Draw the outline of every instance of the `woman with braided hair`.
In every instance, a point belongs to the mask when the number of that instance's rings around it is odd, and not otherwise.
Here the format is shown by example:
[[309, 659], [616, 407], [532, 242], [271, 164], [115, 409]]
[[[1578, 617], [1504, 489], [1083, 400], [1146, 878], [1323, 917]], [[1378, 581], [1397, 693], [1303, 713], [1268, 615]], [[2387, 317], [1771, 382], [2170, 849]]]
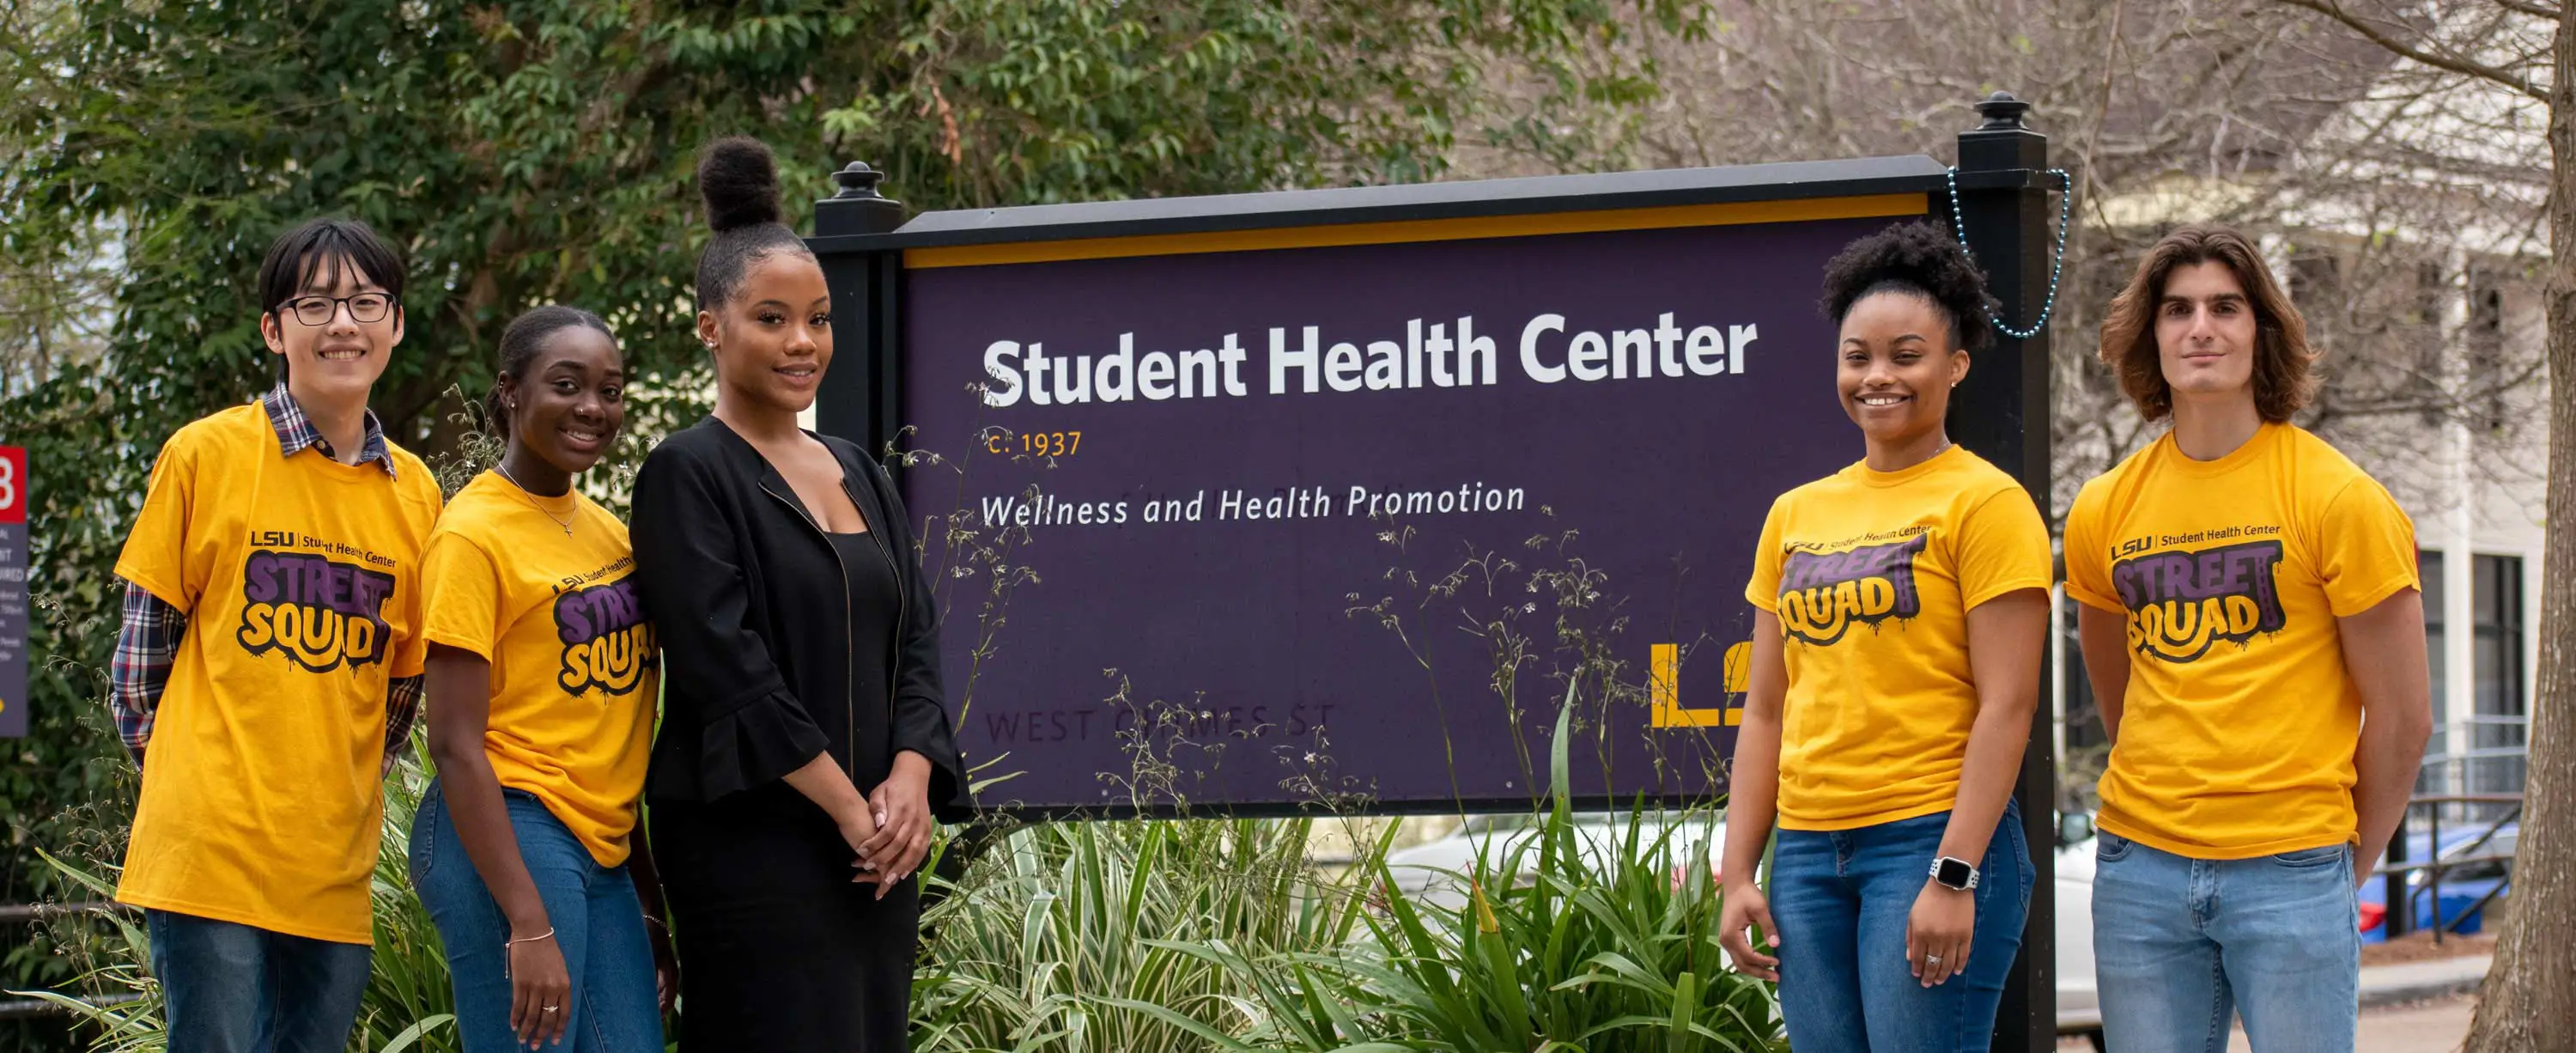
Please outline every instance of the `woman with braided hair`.
[[[1776, 982], [1790, 1041], [1802, 1053], [1984, 1051], [2024, 923], [2033, 873], [2012, 795], [2036, 701], [2052, 571], [2050, 538], [2032, 500], [2011, 477], [1947, 439], [1949, 397], [1991, 335], [1989, 300], [1975, 266], [1943, 230], [1916, 222], [1854, 241], [1827, 266], [1822, 310], [1837, 325], [1836, 396], [1862, 436], [1863, 459], [1777, 498], [1766, 520], [1746, 598], [1755, 609], [1749, 688], [1732, 771], [1721, 930], [1736, 968]], [[1767, 894], [1753, 879], [1776, 820], [1779, 830]], [[1758, 925], [1770, 953], [1745, 936]]]

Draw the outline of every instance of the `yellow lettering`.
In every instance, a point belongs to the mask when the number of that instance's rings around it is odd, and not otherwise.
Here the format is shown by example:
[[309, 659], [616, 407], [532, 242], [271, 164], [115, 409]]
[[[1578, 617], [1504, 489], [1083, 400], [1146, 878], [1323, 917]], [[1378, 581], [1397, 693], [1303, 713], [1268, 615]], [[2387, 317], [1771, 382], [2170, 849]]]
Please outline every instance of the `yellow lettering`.
[[276, 639], [272, 619], [277, 608], [266, 604], [254, 604], [245, 609], [243, 627], [239, 639], [243, 647], [256, 651], [268, 647]]
[[1895, 590], [1892, 583], [1886, 579], [1874, 577], [1859, 581], [1860, 614], [1869, 617], [1882, 616], [1890, 612], [1895, 604]]
[[589, 663], [588, 644], [568, 646], [563, 652], [564, 669], [559, 678], [559, 683], [567, 692], [578, 695], [589, 687], [592, 680]]
[[2223, 597], [2212, 597], [2198, 603], [2197, 620], [2200, 631], [2197, 635], [2198, 651], [2204, 651], [2226, 632], [2229, 619]]
[[1800, 591], [1788, 591], [1779, 596], [1778, 614], [1785, 626], [1803, 628], [1809, 621], [1804, 593]]
[[2219, 597], [2201, 601], [2172, 600], [2152, 605], [2137, 612], [2137, 631], [2158, 656], [2176, 661], [2190, 661], [2205, 652], [2217, 636], [2225, 631], [2230, 617]]
[[1813, 588], [1785, 594], [1782, 611], [1784, 631], [1812, 643], [1825, 644], [1838, 639], [1847, 623], [1848, 610], [1843, 604], [1837, 589]]
[[564, 649], [564, 668], [558, 682], [567, 692], [578, 695], [593, 687], [615, 696], [629, 693], [637, 687], [653, 653], [653, 641], [648, 627], [636, 626]]
[[347, 661], [354, 663], [363, 662], [375, 655], [376, 638], [375, 625], [370, 619], [344, 618], [344, 637], [341, 650]]
[[341, 619], [337, 612], [308, 608], [298, 609], [298, 631], [291, 639], [301, 654], [307, 658], [306, 665], [316, 668], [326, 668], [333, 663], [332, 658], [338, 651], [338, 623]]
[[601, 640], [599, 645], [604, 653], [606, 667], [611, 673], [612, 689], [620, 693], [633, 689], [637, 670], [634, 629], [629, 629], [615, 633]]
[[2231, 595], [2224, 598], [2228, 634], [2240, 639], [2250, 638], [2260, 620], [2260, 610], [2253, 598], [2241, 595]]

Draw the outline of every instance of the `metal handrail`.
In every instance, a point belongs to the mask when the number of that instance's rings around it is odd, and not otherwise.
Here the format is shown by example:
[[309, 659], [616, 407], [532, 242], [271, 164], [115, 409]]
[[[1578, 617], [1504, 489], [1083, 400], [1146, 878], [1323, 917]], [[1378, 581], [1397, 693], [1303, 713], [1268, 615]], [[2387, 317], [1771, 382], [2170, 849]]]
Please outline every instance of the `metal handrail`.
[[76, 902], [0, 905], [0, 924], [16, 924], [40, 922], [59, 917], [92, 913], [109, 913], [130, 914], [138, 910], [130, 905], [109, 901], [81, 901]]
[[[2444, 933], [2491, 902], [2495, 894], [2492, 890], [2457, 918], [2443, 918], [2440, 884], [2442, 872], [2484, 862], [2512, 862], [2513, 853], [2478, 854], [2474, 850], [2488, 843], [2504, 824], [2519, 819], [2525, 795], [2519, 793], [2428, 794], [2409, 798], [2386, 850], [2388, 861], [2370, 872], [2384, 877], [2384, 901], [2388, 909], [2382, 921], [2391, 940], [2413, 929], [2414, 893], [2406, 884], [2406, 874], [2423, 870], [2434, 913], [2433, 941], [2438, 947]], [[2442, 804], [2485, 804], [2510, 806], [2486, 824], [2485, 829], [2460, 847], [2467, 855], [2445, 859], [2440, 838]], [[2407, 846], [2407, 817], [2417, 805], [2428, 805], [2428, 846], [2432, 858], [2419, 863], [2402, 859]]]
[[[112, 901], [75, 901], [71, 902], [0, 905], [0, 924], [26, 924], [85, 914], [139, 914], [139, 907]], [[39, 998], [0, 999], [0, 1020], [31, 1019], [67, 1015], [72, 1011], [58, 1003]], [[140, 993], [121, 992], [79, 999], [95, 1009], [138, 1000], [143, 997]]]
[[[2512, 862], [2515, 858], [2514, 853], [2500, 853], [2479, 854], [2443, 860], [2438, 864], [2442, 869], [2451, 870], [2477, 864], [2493, 862]], [[2402, 863], [2376, 867], [2369, 871], [2369, 876], [2383, 876], [2408, 873], [2419, 870], [2431, 870], [2435, 864], [2429, 863]]]
[[[42, 998], [0, 1000], [0, 1020], [29, 1019], [66, 1015], [72, 1011], [59, 1004]], [[103, 1008], [140, 1000], [145, 996], [139, 992], [119, 992], [81, 1000], [93, 1008]]]

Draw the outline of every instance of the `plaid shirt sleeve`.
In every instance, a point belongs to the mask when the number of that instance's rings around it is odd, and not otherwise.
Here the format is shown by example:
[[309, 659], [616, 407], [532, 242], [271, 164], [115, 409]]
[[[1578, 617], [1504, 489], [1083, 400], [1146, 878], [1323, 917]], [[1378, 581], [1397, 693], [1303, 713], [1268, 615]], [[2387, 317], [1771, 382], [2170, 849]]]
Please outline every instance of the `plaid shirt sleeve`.
[[383, 771], [388, 774], [408, 749], [411, 730], [415, 722], [424, 688], [425, 675], [392, 679], [388, 684], [386, 737]]
[[[138, 767], [142, 765], [160, 701], [186, 628], [186, 618], [178, 610], [142, 588], [128, 582], [117, 648], [112, 661], [109, 701], [121, 737]], [[384, 769], [388, 772], [408, 746], [410, 732], [417, 715], [424, 677], [415, 676], [391, 680], [387, 695], [387, 724]]]
[[126, 587], [118, 644], [112, 660], [109, 702], [121, 737], [139, 768], [142, 764], [160, 700], [170, 676], [175, 655], [186, 630], [186, 616], [144, 588], [128, 582]]

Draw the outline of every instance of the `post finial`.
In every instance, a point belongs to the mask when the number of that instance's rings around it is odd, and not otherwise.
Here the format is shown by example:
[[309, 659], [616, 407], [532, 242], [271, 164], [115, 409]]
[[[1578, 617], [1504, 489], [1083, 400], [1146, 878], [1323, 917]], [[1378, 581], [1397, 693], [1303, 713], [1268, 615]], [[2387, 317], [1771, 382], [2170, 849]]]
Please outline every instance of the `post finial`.
[[1975, 104], [1975, 109], [1985, 119], [1978, 131], [2027, 130], [2028, 126], [2023, 118], [2030, 108], [2030, 104], [2017, 98], [2007, 91], [1999, 90]]
[[874, 169], [863, 161], [853, 161], [831, 176], [839, 188], [834, 199], [869, 198], [881, 198], [877, 188], [885, 174]]
[[838, 188], [834, 195], [817, 203], [814, 214], [814, 229], [817, 236], [861, 235], [886, 233], [901, 227], [905, 221], [905, 209], [901, 203], [881, 194], [879, 188], [886, 174], [863, 162], [854, 161], [831, 175]]

